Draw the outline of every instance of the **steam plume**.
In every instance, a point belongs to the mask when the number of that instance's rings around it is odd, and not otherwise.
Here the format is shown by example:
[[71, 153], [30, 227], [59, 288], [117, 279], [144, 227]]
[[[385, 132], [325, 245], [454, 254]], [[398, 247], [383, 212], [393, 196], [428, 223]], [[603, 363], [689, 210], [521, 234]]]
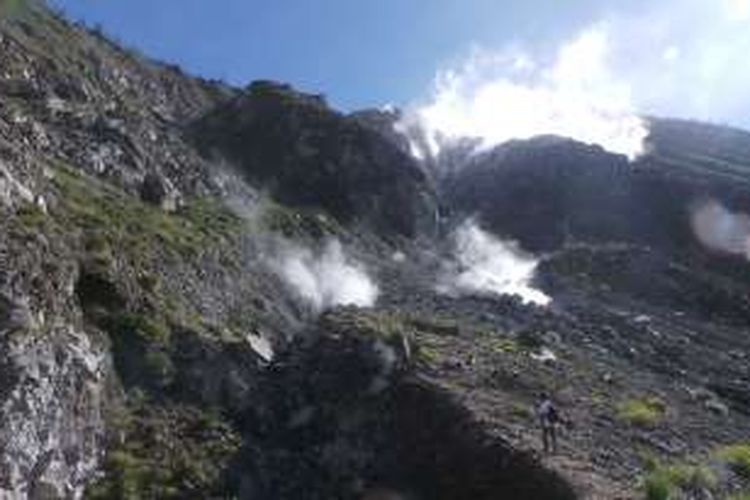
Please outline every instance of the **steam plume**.
[[316, 253], [306, 248], [287, 243], [282, 247], [281, 257], [272, 261], [272, 267], [277, 273], [316, 313], [337, 305], [353, 305], [363, 307], [374, 305], [379, 295], [378, 286], [371, 280], [363, 266], [346, 256], [339, 240], [331, 240], [321, 252]]
[[456, 261], [448, 265], [440, 282], [439, 291], [450, 294], [475, 293], [489, 293], [499, 295], [518, 295], [526, 302], [546, 306], [552, 299], [531, 285], [537, 265], [536, 260], [520, 251], [515, 244], [499, 240], [480, 228], [474, 220], [467, 220], [453, 234]]
[[616, 79], [611, 73], [606, 63], [610, 42], [607, 30], [596, 26], [563, 46], [550, 66], [543, 67], [529, 54], [519, 49], [508, 49], [498, 54], [477, 49], [460, 69], [442, 72], [436, 80], [434, 94], [430, 103], [417, 109], [400, 128], [415, 130], [422, 127], [426, 140], [417, 143], [412, 149], [428, 148], [421, 155], [437, 155], [443, 146], [462, 138], [476, 138], [481, 140], [480, 149], [492, 147], [512, 139], [525, 139], [544, 134], [551, 134], [574, 138], [583, 142], [598, 144], [611, 151], [627, 155], [631, 159], [639, 155], [648, 132], [644, 121], [635, 114], [629, 87]]

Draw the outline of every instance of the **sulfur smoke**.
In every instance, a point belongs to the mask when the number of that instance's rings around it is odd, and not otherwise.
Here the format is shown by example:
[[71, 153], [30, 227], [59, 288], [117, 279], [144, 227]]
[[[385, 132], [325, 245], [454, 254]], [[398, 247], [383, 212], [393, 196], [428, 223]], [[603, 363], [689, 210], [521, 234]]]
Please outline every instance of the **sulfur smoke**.
[[484, 293], [499, 295], [518, 295], [524, 302], [540, 305], [548, 305], [552, 299], [531, 285], [539, 262], [531, 256], [521, 251], [514, 243], [500, 240], [480, 228], [474, 220], [468, 220], [455, 230], [452, 236], [455, 252], [455, 261], [446, 266], [438, 287], [439, 291], [449, 294]]
[[279, 256], [271, 261], [271, 267], [296, 294], [314, 311], [318, 313], [337, 305], [351, 305], [363, 307], [374, 305], [379, 295], [379, 288], [369, 276], [363, 266], [346, 255], [339, 240], [330, 240], [320, 252], [315, 252], [309, 249], [288, 242], [283, 244]]

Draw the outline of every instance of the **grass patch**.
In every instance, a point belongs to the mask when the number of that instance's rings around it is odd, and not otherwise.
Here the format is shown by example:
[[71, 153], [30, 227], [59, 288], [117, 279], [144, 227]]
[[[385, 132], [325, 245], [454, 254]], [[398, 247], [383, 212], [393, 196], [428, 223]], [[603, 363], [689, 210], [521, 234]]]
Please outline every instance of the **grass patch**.
[[230, 460], [239, 451], [241, 439], [219, 416], [186, 406], [159, 407], [148, 401], [144, 401], [134, 408], [119, 415], [114, 423], [122, 439], [110, 446], [103, 465], [104, 477], [87, 489], [85, 497], [92, 500], [119, 498], [207, 498], [225, 498], [228, 492], [223, 477]]
[[438, 336], [445, 336], [452, 337], [459, 336], [461, 332], [460, 326], [456, 321], [447, 318], [435, 317], [424, 318], [420, 317], [412, 317], [407, 320], [410, 327], [421, 332]]
[[323, 212], [307, 209], [286, 207], [273, 202], [269, 202], [264, 208], [260, 220], [261, 228], [272, 232], [279, 233], [289, 238], [300, 238], [309, 237], [317, 240], [326, 237], [340, 234], [344, 231], [335, 219]]
[[354, 309], [347, 309], [324, 314], [321, 319], [321, 323], [328, 331], [347, 334], [355, 334], [362, 337], [384, 340], [388, 342], [412, 337], [414, 332], [402, 315], [387, 312], [365, 311]]
[[534, 414], [532, 410], [529, 405], [519, 402], [512, 402], [510, 406], [510, 412], [513, 417], [523, 420], [529, 420], [533, 418]]
[[37, 205], [33, 203], [24, 203], [17, 210], [16, 215], [19, 221], [24, 227], [31, 228], [40, 228], [45, 226], [49, 222], [49, 218], [45, 212]]
[[679, 493], [686, 493], [706, 490], [711, 491], [716, 489], [718, 485], [718, 479], [713, 470], [706, 466], [682, 463], [678, 464], [663, 464], [652, 460], [647, 465], [647, 473], [643, 482], [643, 488], [647, 500], [666, 500], [677, 498]]
[[435, 365], [441, 358], [440, 352], [434, 347], [428, 346], [421, 344], [417, 350], [417, 359], [421, 362], [427, 365]]
[[657, 397], [649, 396], [650, 397], [636, 398], [625, 401], [618, 406], [617, 413], [619, 420], [635, 426], [648, 428], [653, 427], [662, 422], [666, 415], [667, 407], [666, 403], [661, 399]]
[[500, 354], [513, 354], [517, 353], [521, 351], [521, 347], [518, 342], [511, 338], [493, 338], [490, 342], [490, 346], [493, 351]]
[[720, 459], [725, 462], [738, 474], [746, 478], [750, 478], [750, 443], [745, 444], [737, 444], [724, 447], [717, 451], [716, 456]]
[[230, 238], [240, 229], [241, 221], [217, 200], [207, 199], [194, 199], [176, 214], [170, 214], [145, 203], [110, 185], [64, 166], [57, 166], [53, 182], [60, 196], [60, 210], [55, 214], [64, 228], [82, 230], [95, 248], [101, 250], [107, 247], [121, 251], [137, 263], [147, 258], [160, 247], [187, 257], [198, 255], [207, 247]]

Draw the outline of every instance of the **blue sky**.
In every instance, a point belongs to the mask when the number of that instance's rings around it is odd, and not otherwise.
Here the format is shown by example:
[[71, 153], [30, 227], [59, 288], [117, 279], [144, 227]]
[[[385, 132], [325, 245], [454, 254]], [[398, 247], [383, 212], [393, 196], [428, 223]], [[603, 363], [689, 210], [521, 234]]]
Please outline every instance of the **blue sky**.
[[750, 66], [745, 62], [750, 51], [750, 0], [405, 0], [49, 0], [71, 17], [102, 28], [115, 39], [151, 57], [178, 64], [191, 73], [241, 86], [255, 79], [277, 79], [306, 91], [325, 94], [331, 104], [344, 111], [393, 104], [407, 110], [438, 136], [479, 136], [490, 144], [549, 132], [596, 143], [631, 156], [637, 155], [645, 132], [639, 118], [645, 114], [695, 119], [750, 128]]
[[472, 45], [495, 48], [517, 40], [531, 40], [538, 44], [552, 43], [589, 23], [601, 13], [605, 2], [590, 0], [563, 2], [552, 0], [503, 1], [497, 0], [106, 0], [52, 0], [72, 17], [102, 26], [107, 33], [155, 58], [179, 64], [192, 73], [221, 79], [240, 86], [254, 79], [271, 78], [290, 82], [302, 89], [325, 93], [334, 105], [347, 109], [392, 103], [402, 105], [424, 96], [439, 68], [464, 56]]

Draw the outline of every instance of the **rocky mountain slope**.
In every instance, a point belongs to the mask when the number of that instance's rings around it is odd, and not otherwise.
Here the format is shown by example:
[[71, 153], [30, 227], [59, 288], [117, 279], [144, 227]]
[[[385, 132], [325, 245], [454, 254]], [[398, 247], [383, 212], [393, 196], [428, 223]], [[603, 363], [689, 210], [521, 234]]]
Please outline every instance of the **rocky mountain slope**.
[[[471, 155], [469, 144], [423, 162], [410, 155], [408, 141], [391, 127], [398, 114], [369, 111], [346, 115], [329, 108], [324, 100], [273, 82], [257, 82], [242, 90], [190, 77], [177, 68], [153, 62], [43, 8], [33, 8], [0, 23], [0, 498], [340, 498], [391, 499], [740, 498], [749, 481], [750, 378], [747, 286], [750, 276], [741, 241], [719, 249], [696, 236], [695, 214], [705, 205], [740, 229], [750, 206], [750, 140], [744, 132], [686, 122], [652, 119], [649, 153], [634, 163], [596, 148], [557, 138], [538, 138]], [[471, 265], [454, 243], [454, 229], [473, 217], [489, 238], [511, 239], [539, 257], [535, 284], [552, 300], [548, 305], [532, 305], [516, 297], [445, 285]], [[541, 391], [553, 392], [567, 421], [557, 456], [542, 456], [532, 405]]]

